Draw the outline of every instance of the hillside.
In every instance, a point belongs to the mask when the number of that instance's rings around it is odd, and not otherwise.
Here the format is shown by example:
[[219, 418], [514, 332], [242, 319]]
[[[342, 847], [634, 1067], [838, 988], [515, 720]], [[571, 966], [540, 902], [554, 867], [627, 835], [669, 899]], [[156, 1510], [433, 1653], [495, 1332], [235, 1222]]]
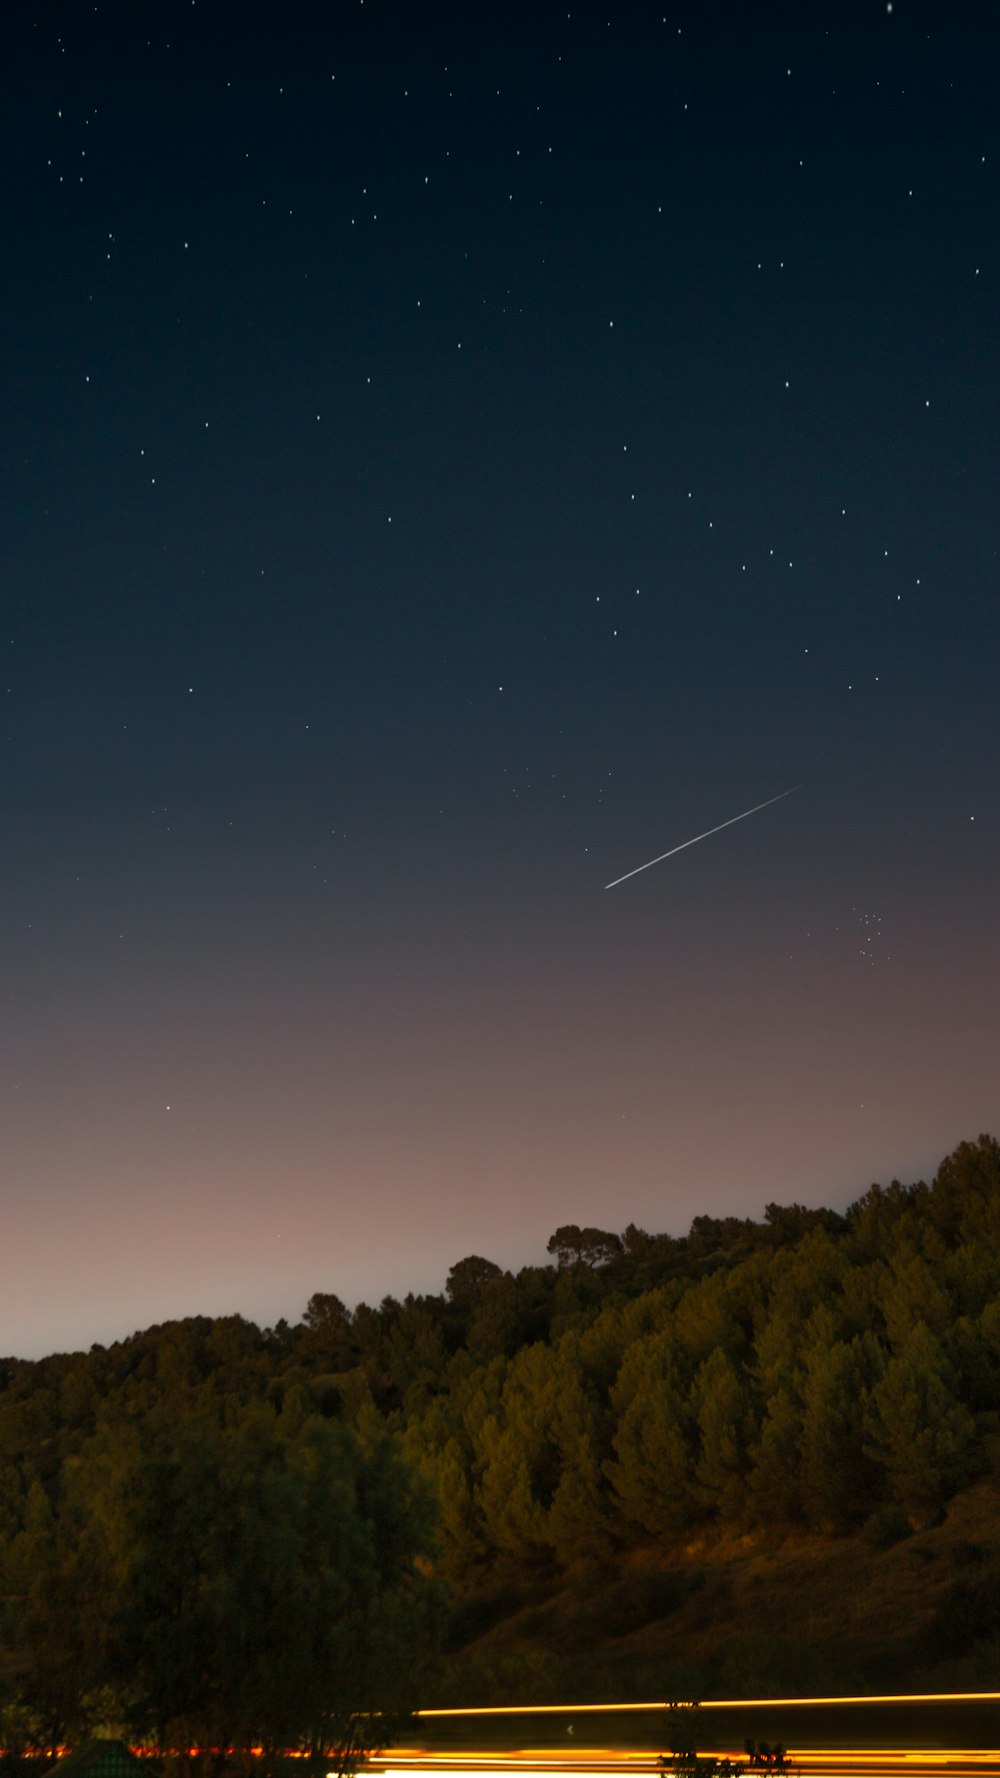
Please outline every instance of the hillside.
[[[478, 1704], [728, 1693], [996, 1685], [1000, 1609], [1000, 1142], [986, 1134], [947, 1155], [931, 1183], [874, 1185], [844, 1212], [769, 1203], [761, 1220], [697, 1216], [686, 1237], [562, 1225], [548, 1243], [549, 1263], [510, 1273], [478, 1254], [456, 1261], [443, 1294], [348, 1308], [332, 1293], [316, 1292], [298, 1325], [261, 1329], [239, 1317], [200, 1317], [150, 1328], [104, 1350], [0, 1362], [0, 1730], [51, 1745], [104, 1719], [112, 1699], [117, 1720], [241, 1745], [262, 1691], [239, 1655], [206, 1715], [196, 1648], [232, 1650], [253, 1630], [262, 1674], [273, 1675], [293, 1644], [288, 1601], [312, 1601], [295, 1623], [346, 1623], [347, 1601], [395, 1599], [365, 1660], [408, 1679], [407, 1698]], [[314, 1516], [323, 1529], [329, 1609], [317, 1605]], [[147, 1644], [148, 1684], [135, 1683], [137, 1620]], [[444, 1646], [437, 1676], [427, 1662], [437, 1628]], [[181, 1688], [161, 1661], [165, 1647], [187, 1678]], [[302, 1658], [334, 1671], [307, 1636]]]
[[517, 1602], [511, 1594], [482, 1594], [458, 1617], [437, 1704], [636, 1700], [672, 1696], [725, 1697], [895, 1691], [996, 1690], [1000, 1681], [1000, 1481], [990, 1476], [953, 1498], [939, 1523], [915, 1533], [897, 1523], [844, 1537], [755, 1531], [731, 1537], [703, 1535], [672, 1551], [636, 1550], [624, 1560]]

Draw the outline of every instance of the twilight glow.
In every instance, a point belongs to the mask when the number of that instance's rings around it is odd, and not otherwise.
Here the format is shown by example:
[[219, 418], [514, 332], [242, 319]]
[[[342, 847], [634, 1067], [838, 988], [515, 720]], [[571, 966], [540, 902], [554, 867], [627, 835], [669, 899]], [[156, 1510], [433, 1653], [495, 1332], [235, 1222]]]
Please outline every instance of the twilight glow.
[[[679, 11], [437, 7], [432, 18], [382, 4], [273, 14], [259, 32], [230, 0], [158, 7], [16, 9], [5, 23], [9, 386], [4, 419], [2, 1045], [4, 1227], [0, 1351], [32, 1357], [195, 1312], [296, 1320], [313, 1290], [355, 1300], [439, 1288], [462, 1254], [536, 1264], [560, 1222], [681, 1232], [700, 1211], [760, 1216], [766, 1201], [845, 1204], [875, 1179], [927, 1177], [956, 1142], [998, 1125], [998, 925], [997, 295], [995, 93], [973, 20], [920, 7]], [[609, 896], [604, 885], [675, 836], [677, 854]]]

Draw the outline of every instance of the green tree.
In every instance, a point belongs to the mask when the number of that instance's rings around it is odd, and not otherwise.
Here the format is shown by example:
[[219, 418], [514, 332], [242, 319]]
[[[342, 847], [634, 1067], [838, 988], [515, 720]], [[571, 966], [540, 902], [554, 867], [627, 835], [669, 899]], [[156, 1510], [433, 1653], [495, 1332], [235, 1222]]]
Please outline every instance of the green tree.
[[479, 1573], [489, 1553], [482, 1531], [481, 1518], [473, 1494], [459, 1440], [449, 1439], [434, 1469], [434, 1483], [439, 1512], [439, 1524], [445, 1575], [455, 1584], [468, 1583]]
[[172, 1412], [163, 1401], [141, 1430], [129, 1422], [103, 1427], [64, 1471], [57, 1503], [36, 1483], [8, 1571], [15, 1604], [7, 1626], [19, 1696], [32, 1710], [47, 1745], [85, 1733], [113, 1705], [135, 1736], [151, 1736], [161, 1745], [262, 1746], [272, 1763], [281, 1749], [297, 1748], [327, 1762], [355, 1755], [368, 1736], [381, 1740], [414, 1704], [435, 1636], [438, 1592], [419, 1570], [418, 1557], [430, 1548], [431, 1516], [427, 1500], [384, 1436], [365, 1446], [347, 1429], [313, 1417], [303, 1425], [259, 1406], [226, 1423], [208, 1413]]
[[975, 1242], [996, 1253], [1000, 1247], [1000, 1141], [985, 1132], [974, 1142], [963, 1142], [941, 1164], [927, 1198], [927, 1216], [951, 1247], [966, 1242]]
[[502, 1276], [502, 1268], [492, 1261], [477, 1255], [470, 1255], [452, 1265], [449, 1271], [446, 1284], [446, 1293], [450, 1303], [465, 1315], [474, 1311], [487, 1285], [493, 1280]]
[[72, 1561], [75, 1540], [65, 1517], [60, 1513], [37, 1478], [30, 1484], [25, 1505], [23, 1528], [8, 1546], [4, 1568], [6, 1664], [14, 1682], [14, 1702], [26, 1710], [34, 1743], [55, 1751], [68, 1737], [86, 1730], [83, 1696], [96, 1679], [91, 1642], [79, 1645], [80, 1624]]
[[589, 1226], [582, 1228], [573, 1223], [558, 1227], [547, 1243], [547, 1252], [554, 1255], [560, 1268], [576, 1265], [581, 1265], [594, 1269], [605, 1265], [623, 1252], [622, 1240], [617, 1234]]
[[743, 1333], [732, 1316], [725, 1275], [715, 1273], [687, 1289], [678, 1303], [673, 1318], [674, 1333], [686, 1348], [693, 1362], [698, 1365], [719, 1348], [735, 1355], [743, 1346]]
[[800, 1518], [802, 1503], [799, 1460], [802, 1429], [802, 1407], [797, 1392], [784, 1383], [769, 1397], [759, 1431], [749, 1450], [750, 1461], [747, 1484], [749, 1509], [755, 1521], [764, 1524], [787, 1524]]
[[301, 1342], [303, 1355], [308, 1362], [317, 1364], [325, 1370], [336, 1372], [350, 1369], [356, 1360], [356, 1346], [350, 1313], [336, 1294], [317, 1292], [311, 1296], [303, 1316], [304, 1334]]
[[668, 1331], [640, 1340], [627, 1351], [610, 1397], [615, 1424], [613, 1446], [616, 1458], [605, 1465], [621, 1513], [629, 1528], [637, 1527], [656, 1537], [673, 1535], [689, 1521], [694, 1503], [692, 1489], [692, 1427], [687, 1403], [690, 1375], [689, 1360]]
[[872, 1510], [878, 1487], [878, 1473], [865, 1448], [864, 1429], [869, 1394], [882, 1369], [882, 1355], [870, 1334], [847, 1342], [829, 1337], [829, 1329], [806, 1352], [801, 1394], [802, 1416], [799, 1444], [799, 1494], [806, 1518], [816, 1527], [840, 1532]]
[[961, 1317], [949, 1331], [947, 1347], [959, 1381], [959, 1392], [966, 1405], [974, 1412], [1000, 1412], [1000, 1294], [986, 1305], [979, 1317]]
[[975, 1470], [975, 1423], [968, 1410], [953, 1393], [951, 1370], [939, 1341], [927, 1326], [919, 1325], [886, 1364], [884, 1373], [871, 1390], [865, 1451], [886, 1474], [893, 1497], [915, 1524], [926, 1521]]
[[487, 1533], [498, 1549], [514, 1554], [519, 1550], [525, 1562], [545, 1560], [551, 1552], [545, 1523], [563, 1471], [557, 1425], [559, 1417], [561, 1380], [557, 1360], [551, 1348], [539, 1343], [523, 1349], [506, 1369], [499, 1412], [486, 1423], [477, 1444], [483, 1462], [478, 1497]]
[[699, 1497], [726, 1523], [739, 1519], [745, 1499], [748, 1450], [755, 1430], [753, 1406], [744, 1371], [719, 1348], [701, 1364], [692, 1385], [690, 1405], [697, 1428], [699, 1449], [695, 1465], [695, 1476]]
[[397, 1400], [409, 1398], [418, 1403], [430, 1390], [442, 1387], [447, 1366], [447, 1356], [440, 1321], [432, 1306], [433, 1300], [407, 1295], [387, 1334], [384, 1347], [385, 1367]]
[[953, 1318], [953, 1309], [948, 1294], [941, 1281], [942, 1267], [932, 1267], [922, 1254], [904, 1252], [893, 1255], [889, 1276], [882, 1281], [881, 1304], [887, 1337], [894, 1348], [903, 1346], [916, 1326], [925, 1325], [940, 1338]]
[[533, 1294], [525, 1290], [520, 1281], [507, 1273], [499, 1273], [486, 1281], [469, 1314], [465, 1344], [468, 1352], [480, 1364], [498, 1355], [512, 1358], [523, 1345], [534, 1343], [545, 1331], [544, 1321], [539, 1317], [537, 1303]]
[[499, 1425], [495, 1419], [489, 1419], [481, 1430], [479, 1445], [482, 1477], [475, 1495], [487, 1539], [500, 1558], [529, 1568], [544, 1561], [549, 1554], [545, 1526], [545, 1507], [535, 1495], [529, 1453], [515, 1427]]
[[570, 1334], [561, 1341], [554, 1355], [554, 1405], [551, 1434], [559, 1454], [559, 1476], [546, 1519], [546, 1533], [556, 1558], [566, 1567], [601, 1557], [608, 1549], [608, 1514], [603, 1483], [602, 1453], [604, 1430], [599, 1393], [587, 1376], [584, 1360], [584, 1338]]
[[845, 1229], [845, 1220], [837, 1213], [825, 1208], [809, 1208], [796, 1203], [784, 1207], [773, 1202], [765, 1205], [765, 1221], [772, 1244], [779, 1247], [796, 1244], [808, 1233], [819, 1228], [832, 1235], [840, 1234]]
[[876, 1183], [860, 1198], [851, 1205], [847, 1213], [848, 1245], [852, 1257], [863, 1262], [869, 1262], [884, 1256], [890, 1247], [894, 1230], [919, 1193], [926, 1194], [926, 1186], [905, 1187], [896, 1179], [886, 1188]]

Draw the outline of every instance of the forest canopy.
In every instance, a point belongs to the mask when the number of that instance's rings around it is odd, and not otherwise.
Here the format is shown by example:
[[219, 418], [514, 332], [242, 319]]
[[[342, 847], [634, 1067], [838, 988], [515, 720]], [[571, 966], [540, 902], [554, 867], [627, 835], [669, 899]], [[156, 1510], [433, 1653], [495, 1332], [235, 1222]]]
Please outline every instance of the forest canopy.
[[298, 1325], [261, 1329], [237, 1316], [173, 1321], [88, 1353], [0, 1362], [0, 1692], [6, 1743], [53, 1745], [110, 1722], [136, 1738], [324, 1750], [346, 1742], [373, 1709], [398, 1714], [427, 1699], [431, 1652], [450, 1599], [453, 1644], [470, 1600], [533, 1580], [618, 1571], [640, 1551], [673, 1551], [694, 1535], [796, 1527], [835, 1539], [864, 1529], [874, 1547], [933, 1523], [959, 1489], [1000, 1469], [1000, 1143], [986, 1134], [949, 1154], [931, 1183], [874, 1185], [844, 1212], [769, 1203], [761, 1220], [696, 1216], [686, 1237], [562, 1225], [548, 1242], [550, 1262], [511, 1272], [476, 1254], [456, 1261], [442, 1293], [349, 1308], [329, 1290], [313, 1294]]

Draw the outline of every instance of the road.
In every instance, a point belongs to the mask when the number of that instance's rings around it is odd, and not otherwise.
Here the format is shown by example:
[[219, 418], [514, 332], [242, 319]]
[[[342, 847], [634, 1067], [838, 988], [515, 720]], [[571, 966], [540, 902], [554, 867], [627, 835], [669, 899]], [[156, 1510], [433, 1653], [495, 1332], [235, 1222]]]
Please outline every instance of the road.
[[[699, 1756], [709, 1765], [714, 1760], [738, 1761], [746, 1778], [769, 1778], [766, 1763], [747, 1767], [746, 1745], [787, 1748], [791, 1778], [973, 1778], [1000, 1773], [1000, 1692], [957, 1694], [914, 1694], [880, 1697], [735, 1699], [704, 1701], [693, 1714]], [[572, 1774], [579, 1778], [603, 1778], [603, 1774], [664, 1774], [658, 1755], [671, 1744], [671, 1709], [663, 1702], [620, 1706], [556, 1706], [417, 1713], [410, 1745], [395, 1747], [370, 1764], [383, 1778], [471, 1778], [471, 1774]]]

